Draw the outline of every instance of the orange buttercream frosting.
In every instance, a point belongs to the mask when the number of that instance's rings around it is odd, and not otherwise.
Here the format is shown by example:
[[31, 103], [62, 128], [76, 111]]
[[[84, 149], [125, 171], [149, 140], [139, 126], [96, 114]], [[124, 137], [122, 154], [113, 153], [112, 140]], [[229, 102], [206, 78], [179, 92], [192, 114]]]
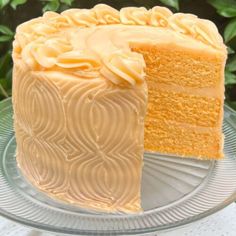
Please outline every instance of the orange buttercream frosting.
[[[222, 145], [221, 127], [223, 108], [223, 69], [226, 56], [226, 49], [215, 25], [211, 21], [200, 19], [196, 15], [179, 13], [173, 14], [168, 8], [156, 6], [149, 10], [143, 7], [126, 7], [119, 11], [104, 4], [99, 4], [91, 9], [70, 9], [61, 13], [47, 12], [41, 17], [29, 21], [18, 26], [13, 47], [14, 72], [13, 77], [13, 96], [14, 118], [17, 146], [17, 161], [24, 174], [33, 184], [53, 197], [84, 207], [108, 211], [141, 212], [140, 194], [144, 147], [148, 150], [202, 158], [209, 157], [214, 154], [217, 159], [222, 157]], [[198, 108], [204, 107], [204, 111]]]
[[[123, 8], [119, 11], [109, 6], [102, 4], [98, 4], [92, 9], [70, 9], [59, 14], [52, 12], [46, 12], [43, 17], [40, 17], [20, 25], [17, 29], [16, 39], [14, 43], [14, 52], [21, 52], [22, 59], [32, 68], [38, 68], [38, 66], [49, 69], [55, 66], [69, 69], [73, 68], [78, 71], [82, 70], [84, 75], [88, 72], [90, 76], [92, 71], [99, 71], [103, 76], [117, 84], [121, 83], [125, 81], [132, 85], [138, 82], [144, 81], [144, 76], [145, 64], [141, 55], [131, 51], [129, 47], [129, 43], [135, 40], [135, 34], [133, 35], [119, 37], [117, 31], [122, 33], [123, 29], [118, 27], [123, 25], [134, 26], [149, 26], [149, 32], [154, 34], [158, 37], [162, 32], [158, 33], [157, 28], [166, 28], [173, 31], [176, 37], [186, 36], [191, 38], [197, 42], [199, 41], [216, 49], [224, 47], [222, 39], [213, 23], [207, 20], [203, 20], [194, 15], [178, 13], [174, 14], [166, 8], [162, 7], [155, 7], [149, 10], [143, 7], [129, 7]], [[91, 49], [91, 44], [86, 42], [92, 37], [91, 34], [97, 35], [97, 29], [92, 28], [99, 25], [111, 25], [108, 32], [105, 31], [99, 42], [99, 50], [103, 50], [98, 54]], [[77, 49], [72, 45], [72, 41], [84, 46]], [[122, 47], [114, 43], [114, 41], [118, 42], [118, 38], [123, 43]], [[88, 30], [81, 31], [85, 26]], [[143, 41], [146, 32], [143, 31]], [[73, 37], [78, 32], [78, 38]], [[116, 34], [117, 38], [113, 37], [112, 34]], [[119, 70], [114, 68], [119, 66]], [[142, 33], [140, 29], [139, 35]]]

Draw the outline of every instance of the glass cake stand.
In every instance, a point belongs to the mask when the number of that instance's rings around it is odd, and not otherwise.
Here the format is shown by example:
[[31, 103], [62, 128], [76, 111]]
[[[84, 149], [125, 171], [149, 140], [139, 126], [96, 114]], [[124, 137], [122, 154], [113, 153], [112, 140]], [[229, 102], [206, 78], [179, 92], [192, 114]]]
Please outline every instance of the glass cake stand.
[[90, 211], [54, 200], [44, 194], [36, 189], [24, 179], [16, 165], [15, 152], [16, 144], [12, 124], [12, 107], [11, 100], [7, 99], [0, 103], [0, 214], [9, 219], [27, 226], [48, 231], [76, 235], [109, 235], [114, 234], [118, 235], [137, 234], [152, 232], [175, 227], [195, 221], [214, 213], [236, 200], [236, 113], [226, 105], [225, 108], [224, 129], [225, 139], [225, 159], [220, 161], [205, 161], [166, 156], [161, 154], [145, 153], [142, 183], [142, 201], [143, 213], [129, 215], [120, 213], [116, 214], [112, 214]]

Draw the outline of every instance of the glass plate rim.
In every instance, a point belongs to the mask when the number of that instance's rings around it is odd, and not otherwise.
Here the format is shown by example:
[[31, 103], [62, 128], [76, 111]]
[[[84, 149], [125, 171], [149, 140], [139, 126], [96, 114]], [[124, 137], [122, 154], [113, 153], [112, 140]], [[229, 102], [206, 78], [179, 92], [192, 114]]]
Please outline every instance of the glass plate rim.
[[[99, 230], [99, 234], [96, 234], [94, 230], [82, 230], [78, 231], [77, 229], [64, 228], [62, 232], [61, 228], [57, 227], [53, 227], [49, 225], [43, 223], [37, 224], [37, 222], [32, 221], [22, 218], [20, 218], [0, 208], [0, 215], [10, 220], [30, 228], [37, 229], [43, 231], [54, 233], [62, 233], [73, 235], [79, 235], [77, 234], [85, 235], [109, 235], [113, 234], [120, 235], [135, 235], [139, 234], [146, 233], [158, 232], [164, 230], [168, 230], [186, 225], [202, 219], [211, 215], [221, 210], [236, 200], [236, 190], [224, 201], [211, 209], [205, 211], [197, 215], [189, 217], [186, 219], [176, 222], [156, 227], [149, 227], [148, 229], [142, 228], [136, 229], [132, 229], [132, 231], [121, 232], [118, 230]], [[236, 112], [230, 107], [226, 104], [224, 104], [224, 109], [229, 110], [227, 111], [236, 116]], [[10, 103], [11, 107], [11, 97], [10, 97], [0, 102], [0, 105], [2, 105], [2, 107], [4, 103]], [[129, 218], [134, 216], [130, 215], [126, 217]], [[0, 106], [0, 110], [3, 108]], [[234, 123], [233, 128], [235, 128]]]

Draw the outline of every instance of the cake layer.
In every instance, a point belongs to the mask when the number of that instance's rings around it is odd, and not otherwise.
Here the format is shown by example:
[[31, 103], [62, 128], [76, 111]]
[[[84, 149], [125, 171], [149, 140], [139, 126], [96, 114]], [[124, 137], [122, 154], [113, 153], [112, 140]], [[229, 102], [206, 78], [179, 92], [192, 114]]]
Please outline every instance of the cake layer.
[[[171, 43], [165, 44], [165, 41], [160, 44], [154, 45], [139, 44], [135, 43], [131, 45], [133, 51], [141, 53], [144, 57], [145, 61], [147, 65], [146, 72], [149, 78], [157, 78], [153, 82], [156, 87], [156, 81], [158, 78], [158, 83], [182, 86], [182, 87], [199, 88], [215, 87], [219, 86], [222, 82], [222, 77], [224, 73], [224, 68], [226, 57], [225, 52], [217, 51], [206, 50], [199, 48], [191, 48], [187, 45], [178, 46], [178, 45]], [[149, 89], [152, 85], [150, 79], [146, 79], [149, 81]]]
[[162, 153], [184, 156], [189, 157], [196, 157], [203, 159], [207, 159], [211, 158], [216, 159], [221, 159], [223, 156], [222, 148], [223, 150], [223, 141], [221, 131], [220, 129], [201, 128], [189, 125], [183, 125], [180, 123], [170, 121], [158, 120], [154, 118], [147, 117], [145, 121], [145, 150], [150, 151], [156, 151]]
[[165, 90], [159, 89], [158, 86], [156, 90], [149, 89], [149, 97], [148, 112], [148, 116], [155, 118], [159, 120], [166, 120], [175, 121], [181, 123], [194, 125], [198, 126], [209, 127], [217, 127], [221, 126], [221, 122], [223, 101], [219, 98], [209, 97], [203, 97], [198, 95], [176, 92]]

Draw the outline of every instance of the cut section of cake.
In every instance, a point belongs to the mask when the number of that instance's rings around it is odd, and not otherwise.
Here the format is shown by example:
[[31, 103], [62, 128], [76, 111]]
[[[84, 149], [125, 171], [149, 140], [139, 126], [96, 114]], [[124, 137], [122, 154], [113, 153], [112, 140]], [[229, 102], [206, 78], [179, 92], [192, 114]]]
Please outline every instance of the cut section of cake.
[[224, 76], [225, 52], [209, 49], [197, 48], [196, 45], [192, 47], [169, 44], [164, 43], [153, 46], [136, 46], [132, 49], [143, 54], [147, 65], [146, 74], [147, 72], [146, 80], [148, 84], [149, 95], [148, 110], [145, 122], [145, 150], [156, 151], [163, 153], [178, 155], [188, 157], [196, 157], [204, 159], [219, 159], [223, 157], [223, 144], [222, 129], [224, 94]]
[[150, 10], [143, 8], [128, 7], [118, 11], [104, 4], [100, 4], [91, 9], [72, 9], [59, 14], [48, 11], [41, 17], [29, 21], [19, 26], [15, 37], [13, 53], [14, 66], [13, 79], [13, 95], [14, 123], [17, 145], [17, 162], [24, 175], [32, 184], [52, 197], [83, 207], [111, 212], [119, 211], [126, 212], [141, 212], [140, 191], [144, 150], [181, 156], [205, 159], [219, 159], [223, 157], [223, 136], [221, 131], [223, 115], [224, 83], [224, 69], [227, 53], [221, 37], [213, 23], [190, 14], [174, 14], [166, 8], [156, 7]]

